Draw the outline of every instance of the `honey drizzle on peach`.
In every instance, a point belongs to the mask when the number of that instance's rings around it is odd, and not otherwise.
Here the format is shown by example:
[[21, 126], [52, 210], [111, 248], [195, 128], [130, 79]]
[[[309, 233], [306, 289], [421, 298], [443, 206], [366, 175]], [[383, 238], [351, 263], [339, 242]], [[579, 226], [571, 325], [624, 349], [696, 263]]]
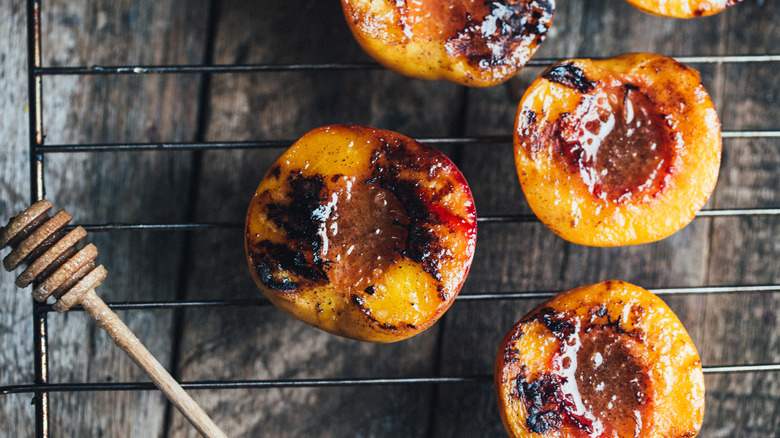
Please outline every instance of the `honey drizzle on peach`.
[[[545, 38], [552, 19], [555, 4], [555, 0], [533, 0], [516, 2], [506, 1], [484, 2], [472, 2], [471, 9], [459, 27], [450, 31], [451, 36], [446, 40], [445, 47], [451, 55], [461, 55], [467, 58], [472, 66], [485, 69], [498, 67], [504, 65], [523, 65], [531, 55], [531, 48], [539, 45]], [[479, 17], [479, 21], [472, 18]]]
[[284, 312], [309, 324], [337, 335], [370, 342], [394, 342], [413, 336], [434, 324], [452, 304], [468, 273], [475, 247], [476, 215], [473, 198], [464, 177], [453, 163], [439, 151], [400, 134], [375, 128], [350, 125], [330, 125], [313, 130], [302, 137], [279, 158], [262, 179], [249, 206], [245, 232], [245, 249], [253, 278], [266, 297]]
[[704, 378], [699, 357], [693, 342], [680, 321], [661, 299], [641, 287], [619, 281], [609, 281], [578, 287], [562, 293], [539, 305], [520, 320], [505, 336], [497, 352], [495, 366], [495, 387], [501, 418], [507, 432], [514, 438], [535, 436], [580, 438], [657, 437], [681, 438], [695, 436], [701, 427], [704, 411]]
[[[554, 141], [555, 154], [565, 162], [572, 173], [580, 177], [590, 193], [600, 199], [620, 205], [625, 203], [655, 197], [666, 188], [666, 181], [673, 173], [674, 158], [673, 135], [666, 125], [663, 115], [655, 113], [653, 102], [636, 86], [613, 77], [608, 77], [598, 82], [590, 81], [581, 69], [569, 64], [562, 64], [544, 74], [544, 78], [576, 90], [583, 95], [572, 113], [564, 114], [544, 129]], [[537, 119], [530, 114], [524, 119], [534, 124]]]
[[404, 249], [408, 234], [407, 228], [409, 221], [406, 216], [406, 211], [400, 201], [389, 191], [376, 184], [364, 183], [360, 190], [351, 190], [356, 183], [354, 177], [340, 176], [336, 188], [330, 191], [328, 202], [320, 206], [314, 213], [321, 221], [319, 235], [323, 242], [322, 258], [331, 261], [328, 277], [333, 282], [344, 286], [349, 290], [369, 291], [376, 274], [380, 273], [396, 262]]
[[[442, 301], [448, 298], [439, 272], [442, 259], [448, 256], [447, 250], [438, 243], [433, 227], [441, 225], [467, 227], [469, 218], [455, 218], [438, 205], [437, 199], [427, 199], [419, 188], [419, 182], [408, 180], [396, 171], [399, 166], [434, 179], [441, 170], [441, 163], [434, 163], [419, 154], [412, 161], [404, 152], [406, 145], [399, 141], [389, 142], [383, 140], [382, 144], [372, 156], [370, 178], [362, 182], [340, 175], [331, 178], [330, 185], [321, 176], [305, 177], [295, 172], [286, 176], [289, 204], [285, 205], [268, 201], [266, 196], [259, 196], [256, 202], [267, 202], [269, 219], [297, 241], [295, 248], [283, 248], [268, 241], [262, 241], [250, 252], [256, 271], [262, 273], [261, 280], [270, 288], [280, 290], [292, 290], [304, 284], [315, 285], [330, 281], [341, 285], [349, 290], [362, 291], [370, 290], [374, 274], [390, 264], [395, 263], [400, 256], [405, 256], [422, 265], [424, 270], [439, 282], [438, 288]], [[275, 280], [274, 273], [287, 270], [293, 271], [303, 278], [301, 284], [287, 279]], [[276, 166], [268, 173], [281, 180], [280, 170]], [[336, 226], [339, 219], [353, 223], [352, 227]], [[452, 186], [445, 186], [435, 197], [445, 196]], [[359, 190], [352, 190], [355, 184], [363, 185]], [[367, 239], [367, 233], [373, 234], [372, 239]]]
[[[545, 308], [526, 319], [525, 323], [540, 321], [558, 341], [558, 350], [547, 367], [553, 372], [533, 376], [517, 375], [515, 396], [523, 402], [528, 413], [526, 427], [537, 434], [564, 428], [574, 437], [641, 436], [643, 420], [650, 408], [651, 383], [647, 365], [642, 363], [638, 352], [642, 343], [642, 332], [627, 332], [621, 328], [620, 319], [612, 322], [604, 306], [588, 310], [588, 319], [578, 317], [570, 312], [559, 312], [551, 308]], [[636, 319], [641, 318], [642, 309], [631, 306], [626, 317]], [[631, 412], [633, 417], [626, 418], [625, 412]]]

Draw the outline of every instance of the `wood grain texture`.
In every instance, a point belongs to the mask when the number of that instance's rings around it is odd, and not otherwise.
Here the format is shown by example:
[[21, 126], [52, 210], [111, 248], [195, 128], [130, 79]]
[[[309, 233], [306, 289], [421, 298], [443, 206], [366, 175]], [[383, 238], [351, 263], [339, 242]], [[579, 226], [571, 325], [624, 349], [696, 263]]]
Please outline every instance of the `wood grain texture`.
[[[46, 67], [60, 65], [198, 63], [203, 57], [202, 34], [206, 16], [196, 2], [51, 2], [42, 2], [43, 56]], [[44, 126], [47, 144], [74, 143], [192, 140], [197, 114], [198, 78], [157, 76], [83, 77], [44, 77]], [[84, 154], [51, 154], [45, 156], [46, 196], [58, 207], [72, 212], [77, 223], [134, 222], [171, 222], [184, 217], [187, 210], [185, 202], [189, 183], [190, 153]], [[182, 242], [180, 234], [159, 235], [132, 233], [92, 233], [87, 238], [99, 248], [98, 261], [106, 266], [110, 276], [97, 291], [106, 301], [168, 299], [174, 298]], [[159, 436], [164, 429], [165, 399], [157, 391], [111, 392], [51, 393], [51, 431], [58, 436]], [[50, 314], [50, 382], [150, 381], [84, 312], [72, 311], [64, 315]], [[171, 314], [156, 312], [119, 312], [121, 317], [159, 360], [169, 366], [172, 341]], [[8, 72], [25, 72], [25, 58], [17, 55]], [[32, 369], [28, 359], [25, 372], [13, 372], [14, 379], [31, 375]], [[15, 406], [28, 417], [33, 409], [27, 402]], [[28, 419], [20, 436], [31, 436], [33, 422]], [[32, 348], [29, 334], [16, 343]], [[19, 25], [14, 30], [22, 36], [26, 27]], [[25, 296], [20, 289], [4, 293]], [[26, 149], [26, 141], [13, 146]], [[13, 157], [25, 158], [21, 149]], [[27, 163], [19, 166], [27, 174]], [[152, 254], [168, 254], [156, 259]]]
[[[529, 66], [504, 86], [472, 90], [445, 83], [411, 80], [381, 69], [216, 74], [208, 77], [207, 114], [198, 114], [201, 75], [56, 76], [44, 79], [46, 142], [153, 142], [200, 139], [211, 141], [296, 139], [313, 128], [332, 123], [364, 124], [416, 137], [476, 135], [510, 136], [519, 97], [542, 69]], [[295, 321], [271, 306], [191, 308], [185, 311], [122, 311], [118, 313], [154, 355], [184, 380], [221, 380], [457, 376], [492, 374], [493, 356], [504, 333], [540, 300], [458, 301], [440, 322], [420, 336], [397, 344], [375, 345], [337, 338]], [[212, 57], [215, 64], [301, 64], [371, 62], [350, 36], [337, 1], [222, 1], [212, 7], [196, 1], [44, 1], [45, 65], [199, 63]], [[615, 277], [648, 288], [705, 285], [780, 283], [780, 219], [773, 217], [697, 219], [677, 234], [657, 243], [624, 248], [589, 248], [566, 243], [538, 223], [480, 223], [476, 256], [463, 294], [566, 289]], [[215, 390], [193, 391], [192, 396], [230, 437], [504, 437], [490, 382], [465, 383]], [[255, 187], [281, 150], [46, 154], [46, 197], [75, 215], [74, 223], [214, 221], [241, 224]], [[691, 20], [666, 19], [641, 13], [621, 0], [578, 0], [559, 3], [552, 31], [536, 58], [607, 57], [630, 51], [649, 51], [671, 56], [778, 53], [780, 11], [774, 2], [748, 0], [716, 16]], [[186, 233], [141, 231], [89, 233], [110, 276], [97, 291], [106, 301], [259, 298], [246, 267], [241, 225]], [[705, 366], [780, 362], [777, 293], [663, 297], [690, 331]], [[197, 435], [177, 411], [166, 417], [165, 399], [155, 391], [52, 393], [53, 436], [152, 437]], [[0, 214], [5, 216], [25, 207], [28, 200], [24, 12], [17, 2], [0, 1], [3, 116], [0, 120]], [[708, 390], [703, 437], [774, 436], [780, 429], [778, 373], [706, 375]], [[776, 64], [695, 64], [714, 100], [725, 130], [780, 129], [780, 89]], [[51, 316], [52, 382], [148, 381], [81, 311]], [[775, 138], [725, 139], [721, 179], [707, 208], [780, 207], [780, 145]], [[510, 143], [441, 147], [463, 171], [472, 188], [479, 216], [530, 213], [515, 174]], [[12, 284], [16, 272], [0, 283], [0, 385], [32, 382], [31, 299]], [[32, 436], [33, 413], [28, 394], [0, 397], [0, 435]], [[212, 53], [208, 53], [208, 20], [214, 21]]]
[[[774, 363], [780, 362], [780, 308], [777, 294], [750, 294], [707, 298], [700, 309], [702, 326], [707, 328], [700, 347], [704, 363], [719, 364]], [[707, 282], [711, 284], [767, 284], [780, 282], [780, 219], [776, 217], [738, 217], [713, 220]], [[775, 436], [780, 430], [780, 407], [777, 402], [780, 385], [780, 373], [752, 373], [741, 375], [720, 375], [707, 377], [707, 406], [706, 419], [710, 436]], [[733, 139], [724, 141], [724, 155], [721, 178], [712, 202], [718, 208], [739, 207], [777, 207], [780, 203], [780, 176], [777, 171], [780, 167], [780, 142], [776, 139]], [[776, 66], [725, 65], [721, 70], [721, 100], [720, 115], [725, 130], [777, 130], [780, 117], [780, 82]], [[731, 53], [761, 53], [763, 48], [773, 48], [780, 39], [780, 28], [777, 24], [780, 9], [776, 3], [769, 2], [760, 7], [746, 8], [742, 13], [725, 16], [725, 28], [732, 29], [723, 40], [724, 49]], [[749, 21], [752, 26], [742, 26]]]
[[[2, 114], [0, 122], [0, 221], [4, 227], [10, 217], [29, 206], [30, 196], [29, 172], [27, 152], [28, 136], [27, 124], [28, 116], [26, 110], [27, 104], [25, 14], [24, 7], [20, 2], [0, 0], [0, 37], [4, 43], [0, 47], [0, 107]], [[0, 353], [0, 386], [33, 382], [32, 303], [30, 288], [22, 290], [16, 287], [13, 279], [23, 271], [19, 269], [11, 273], [3, 271], [0, 275]], [[33, 410], [30, 404], [32, 394], [0, 395], [0, 435], [25, 437], [32, 435], [34, 424]], [[2, 250], [0, 256], [5, 257], [10, 250]]]
[[[54, 77], [45, 79], [44, 123], [48, 143], [82, 143], [192, 140], [196, 128], [198, 77], [144, 76], [125, 75], [121, 76]], [[148, 2], [124, 1], [116, 2], [45, 2], [42, 16], [46, 31], [43, 41], [44, 65], [61, 65], [198, 63], [203, 57], [202, 35], [207, 16], [198, 2]], [[185, 217], [191, 153], [161, 154], [144, 152], [132, 153], [46, 155], [47, 199], [73, 213], [79, 223], [132, 222], [174, 222]], [[98, 260], [109, 270], [109, 277], [97, 291], [106, 301], [174, 299], [183, 240], [181, 233], [120, 233], [91, 233], [90, 240], [100, 249]], [[64, 436], [160, 436], [164, 429], [166, 399], [157, 391], [60, 393], [52, 395], [52, 430]], [[91, 321], [82, 314], [71, 312], [51, 318], [50, 356], [52, 381], [149, 381], [142, 371]], [[117, 312], [122, 319], [162, 364], [170, 365], [172, 344], [172, 314], [157, 312]]]
[[[538, 222], [512, 225], [486, 224], [480, 228], [475, 264], [463, 290], [476, 293], [499, 291], [552, 290], [560, 291], [609, 279], [623, 280], [646, 288], [702, 284], [705, 279], [710, 227], [707, 222], [698, 220], [671, 237], [657, 243], [619, 248], [591, 248], [568, 243], [559, 238]], [[555, 59], [566, 57], [608, 57], [628, 51], [646, 51], [672, 55], [699, 53], [702, 44], [711, 40], [717, 25], [710, 20], [672, 24], [656, 17], [649, 17], [620, 2], [572, 2], [558, 5], [554, 25], [561, 33], [554, 33], [543, 45], [538, 55]], [[504, 300], [476, 304], [466, 303], [454, 309], [445, 322], [441, 373], [446, 375], [491, 373], [497, 346], [509, 328], [542, 300]], [[517, 185], [517, 176], [512, 161], [512, 145], [506, 144], [484, 151], [475, 148], [465, 151], [462, 169], [474, 189], [479, 214], [531, 213]], [[492, 384], [476, 387], [447, 386], [439, 389], [434, 416], [436, 436], [505, 436], [496, 407]], [[540, 73], [540, 69], [525, 69], [503, 91], [471, 92], [469, 104], [474, 106], [467, 119], [467, 134], [482, 135], [499, 133], [510, 135], [519, 99], [528, 84]], [[697, 297], [667, 300], [686, 325], [695, 328]], [[663, 36], [659, 39], [648, 38], [651, 29]], [[697, 332], [692, 329], [692, 336], [697, 340]], [[468, 416], [463, 410], [468, 405]]]
[[[458, 90], [454, 85], [414, 83], [388, 72], [374, 70], [350, 72], [294, 72], [259, 75], [226, 75], [212, 78], [207, 138], [237, 140], [270, 138], [295, 139], [314, 128], [331, 123], [351, 123], [385, 127], [411, 136], [449, 132], [444, 127], [456, 124], [457, 114], [446, 110], [458, 105]], [[406, 344], [374, 345], [336, 338], [294, 320], [271, 307], [219, 311], [188, 311], [185, 320], [181, 371], [184, 379], [265, 379], [418, 376], [430, 375], [434, 370], [436, 331], [432, 330]], [[231, 391], [217, 394], [208, 401], [215, 406], [229, 406], [217, 420], [230, 436], [311, 436], [330, 437], [353, 436], [425, 436], [424, 424], [431, 404], [430, 386], [321, 389], [302, 388], [265, 391]], [[223, 3], [215, 40], [215, 63], [291, 63], [367, 61], [365, 56], [349, 34], [338, 3], [297, 1], [274, 3], [242, 2]], [[203, 154], [196, 215], [198, 221], [243, 221], [248, 203], [266, 170], [282, 151], [209, 151]], [[194, 238], [188, 298], [233, 298], [261, 296], [248, 274], [243, 248], [243, 229], [205, 233]], [[179, 419], [172, 430], [174, 436], [192, 436], [192, 431]]]

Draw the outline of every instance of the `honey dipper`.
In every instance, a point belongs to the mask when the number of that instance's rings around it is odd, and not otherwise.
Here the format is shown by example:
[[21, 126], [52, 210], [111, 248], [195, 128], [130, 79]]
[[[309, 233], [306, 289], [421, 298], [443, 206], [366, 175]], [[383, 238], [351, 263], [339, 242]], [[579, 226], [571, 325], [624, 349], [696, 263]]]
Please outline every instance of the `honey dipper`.
[[202, 435], [209, 438], [226, 436], [201, 408], [142, 344], [122, 321], [95, 292], [95, 288], [105, 279], [107, 272], [102, 265], [96, 267], [97, 248], [91, 243], [78, 250], [76, 246], [86, 235], [86, 231], [79, 226], [66, 233], [64, 229], [73, 216], [62, 210], [50, 218], [47, 212], [53, 205], [48, 201], [42, 199], [10, 220], [7, 226], [0, 230], [0, 249], [7, 246], [14, 248], [3, 261], [4, 269], [11, 271], [26, 262], [28, 266], [16, 279], [16, 286], [26, 287], [34, 281], [38, 280], [32, 296], [39, 302], [45, 302], [51, 296], [55, 297], [54, 310], [64, 312], [79, 303], [92, 316], [122, 350], [126, 352], [151, 378], [156, 385]]

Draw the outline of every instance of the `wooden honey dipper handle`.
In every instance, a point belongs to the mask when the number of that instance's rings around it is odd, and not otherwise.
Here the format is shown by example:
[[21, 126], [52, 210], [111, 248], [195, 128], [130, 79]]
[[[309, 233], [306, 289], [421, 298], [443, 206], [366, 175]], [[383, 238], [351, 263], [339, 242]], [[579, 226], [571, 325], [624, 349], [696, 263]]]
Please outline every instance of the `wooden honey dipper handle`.
[[56, 298], [53, 308], [61, 313], [79, 303], [92, 316], [118, 346], [124, 351], [146, 372], [156, 385], [202, 435], [208, 438], [227, 437], [224, 433], [143, 345], [124, 323], [94, 291], [107, 274], [102, 265], [95, 267], [94, 261], [97, 255], [97, 249], [91, 244], [77, 251], [76, 244], [87, 234], [80, 226], [65, 234], [63, 228], [73, 218], [62, 210], [51, 218], [45, 213], [52, 207], [50, 202], [43, 200], [36, 203], [9, 221], [8, 225], [0, 231], [0, 249], [10, 245], [13, 249], [3, 261], [4, 266], [9, 272], [25, 262], [29, 266], [17, 277], [16, 284], [24, 288], [35, 280], [40, 282], [33, 292], [33, 298], [44, 303], [51, 295]]
[[155, 384], [182, 413], [195, 428], [205, 437], [227, 437], [224, 433], [144, 346], [122, 321], [91, 288], [81, 299], [80, 303], [88, 313], [89, 312], [120, 348], [126, 352], [149, 376]]

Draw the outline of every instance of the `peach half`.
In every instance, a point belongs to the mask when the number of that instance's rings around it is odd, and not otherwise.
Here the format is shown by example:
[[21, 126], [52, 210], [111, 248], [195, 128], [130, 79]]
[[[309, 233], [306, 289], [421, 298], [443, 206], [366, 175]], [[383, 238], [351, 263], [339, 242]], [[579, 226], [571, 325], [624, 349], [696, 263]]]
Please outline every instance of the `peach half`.
[[439, 319], [452, 304], [468, 273], [474, 253], [476, 236], [476, 212], [471, 192], [463, 176], [453, 163], [438, 150], [391, 131], [348, 125], [335, 125], [315, 129], [298, 140], [271, 167], [259, 185], [248, 209], [245, 232], [245, 248], [252, 276], [267, 298], [283, 311], [311, 325], [340, 336], [371, 342], [393, 342], [418, 334]]
[[552, 22], [556, 0], [501, 0], [493, 1], [469, 0], [446, 1], [432, 0], [399, 1], [393, 0], [341, 0], [348, 25], [357, 41], [367, 53], [387, 68], [401, 74], [419, 79], [436, 80], [444, 79], [458, 84], [477, 87], [492, 86], [508, 80], [528, 62], [544, 39]]
[[499, 409], [506, 430], [512, 438], [555, 437], [584, 438], [620, 437], [687, 438], [695, 436], [701, 428], [704, 410], [704, 384], [702, 368], [696, 348], [680, 321], [661, 299], [640, 287], [620, 281], [608, 281], [565, 291], [539, 306], [524, 317], [508, 332], [497, 353], [495, 364], [495, 386]]
[[550, 67], [531, 84], [521, 100], [517, 113], [514, 135], [515, 162], [522, 189], [532, 210], [547, 227], [564, 239], [579, 244], [597, 246], [615, 246], [653, 242], [669, 236], [688, 224], [707, 201], [716, 184], [721, 158], [721, 130], [716, 112], [697, 71], [669, 58], [653, 54], [635, 53], [602, 60], [577, 59], [561, 61]]
[[673, 18], [693, 18], [714, 15], [738, 3], [740, 3], [744, 0], [627, 0], [629, 4], [644, 12], [655, 15]]

